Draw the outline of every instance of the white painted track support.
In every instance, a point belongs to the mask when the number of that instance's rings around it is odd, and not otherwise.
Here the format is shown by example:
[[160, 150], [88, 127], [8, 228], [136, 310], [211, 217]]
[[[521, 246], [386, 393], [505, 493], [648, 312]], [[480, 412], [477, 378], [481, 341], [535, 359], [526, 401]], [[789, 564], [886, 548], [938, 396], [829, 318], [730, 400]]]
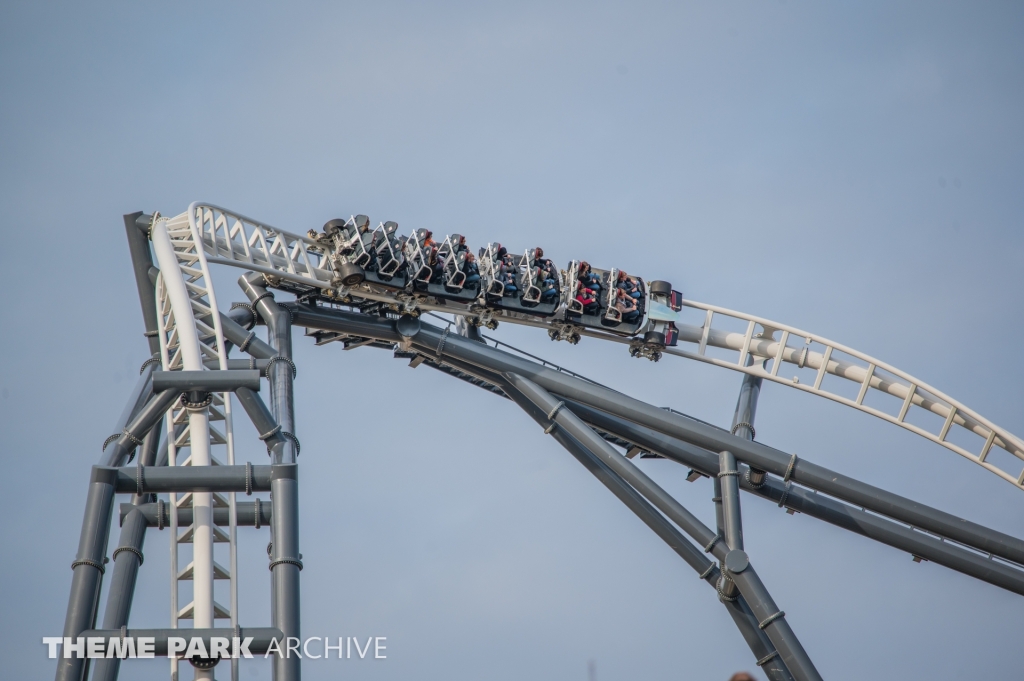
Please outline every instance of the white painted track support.
[[[160, 271], [156, 292], [163, 370], [203, 370], [205, 359], [215, 359], [221, 369], [227, 369], [227, 353], [211, 279], [201, 248], [197, 248], [198, 235], [184, 215], [171, 219], [156, 217], [151, 232], [154, 251]], [[181, 619], [192, 619], [195, 628], [213, 628], [217, 619], [230, 619], [232, 626], [237, 626], [237, 612], [235, 500], [232, 493], [226, 499], [220, 494], [196, 492], [181, 496], [170, 495], [171, 508], [176, 509], [191, 502], [193, 510], [193, 524], [182, 533], [178, 533], [176, 512], [171, 512], [172, 570], [172, 627], [177, 628]], [[179, 403], [168, 412], [168, 465], [210, 466], [222, 463], [213, 457], [212, 447], [226, 446], [227, 463], [234, 463], [230, 393], [212, 394], [209, 407], [185, 408]], [[230, 535], [225, 535], [213, 522], [213, 505], [227, 505], [230, 509]], [[229, 579], [231, 610], [219, 605], [214, 598], [215, 579]], [[214, 543], [228, 543], [230, 571], [215, 562]], [[179, 608], [179, 582], [192, 581], [193, 598], [189, 604]], [[192, 561], [182, 569], [178, 558], [179, 544], [192, 543]], [[214, 679], [214, 671], [195, 669], [195, 679]], [[190, 455], [182, 462], [178, 462], [178, 452], [187, 447]], [[177, 660], [172, 660], [172, 680], [178, 678]], [[212, 426], [211, 422], [223, 421], [223, 433]], [[232, 677], [237, 679], [237, 664], [232, 664]], [[176, 437], [178, 427], [184, 428]]]

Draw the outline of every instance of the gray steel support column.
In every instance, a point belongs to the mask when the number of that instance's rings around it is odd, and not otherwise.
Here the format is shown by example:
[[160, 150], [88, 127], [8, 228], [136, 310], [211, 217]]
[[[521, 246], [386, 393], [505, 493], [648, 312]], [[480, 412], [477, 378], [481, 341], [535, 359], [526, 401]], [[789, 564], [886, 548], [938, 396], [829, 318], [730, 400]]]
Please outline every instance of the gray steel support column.
[[[678, 529], [661, 514], [622, 476], [609, 467], [605, 457], [599, 455], [557, 423], [550, 421], [542, 408], [510, 383], [499, 378], [482, 376], [499, 382], [517, 405], [537, 422], [574, 457], [578, 460], [667, 544], [697, 572], [698, 576], [716, 590], [722, 575], [718, 567], [680, 534]], [[758, 622], [748, 604], [739, 596], [720, 599], [759, 665], [772, 681], [792, 681], [792, 677], [782, 662], [767, 635], [758, 628]], [[588, 428], [581, 431], [591, 443], [605, 442]], [[707, 535], [711, 536], [711, 530], [706, 528]], [[624, 459], [630, 467], [634, 464]]]
[[270, 490], [274, 467], [266, 465], [245, 465], [191, 466], [161, 466], [146, 467], [132, 466], [104, 469], [112, 471], [112, 481], [118, 493], [139, 493], [200, 492], [237, 492]]
[[717, 567], [701, 550], [695, 547], [639, 493], [580, 442], [565, 430], [557, 427], [547, 430], [550, 423], [542, 412], [525, 394], [506, 383], [505, 388], [509, 397], [528, 414], [568, 451], [639, 518], [649, 527], [699, 575], [713, 585], [719, 574]]
[[[738, 483], [738, 473], [735, 459], [729, 451], [724, 451], [719, 453], [719, 470], [715, 479], [717, 486], [719, 500], [716, 504], [716, 509], [721, 509], [721, 524], [719, 532], [725, 543], [730, 549], [743, 549], [743, 542]], [[723, 566], [723, 579], [720, 585], [720, 592], [725, 600], [737, 594], [736, 588]]]
[[[1024, 596], [1024, 570], [989, 558], [938, 537], [923, 533], [829, 497], [796, 487], [769, 476], [759, 485], [751, 484], [747, 466], [740, 466], [740, 485], [743, 490], [778, 504], [920, 557]], [[718, 470], [718, 457], [713, 453], [571, 400], [566, 400], [567, 406], [589, 425], [714, 478]]]
[[[300, 638], [300, 572], [302, 565], [299, 547], [298, 495], [297, 465], [293, 464], [274, 465], [271, 477], [271, 493], [274, 505], [272, 527], [273, 537], [270, 566], [273, 587], [272, 625], [288, 637]], [[295, 656], [280, 655], [273, 659], [274, 678], [278, 681], [298, 681], [301, 676], [301, 659]]]
[[[126, 516], [122, 524], [118, 547], [114, 550], [112, 560], [114, 567], [110, 584], [107, 603], [102, 625], [103, 629], [116, 630], [127, 625], [139, 568], [142, 563], [142, 550], [148, 523], [141, 512], [135, 508]], [[121, 661], [116, 658], [105, 658], [96, 661], [92, 681], [116, 681]]]
[[[1024, 595], [1021, 571], [874, 514], [879, 513], [1024, 566], [1024, 541], [885, 491], [802, 460], [801, 484], [827, 492], [839, 488], [836, 498], [856, 498], [855, 506], [768, 478], [763, 487], [754, 487], [741, 475], [741, 488], [783, 505], [1011, 591]], [[585, 420], [593, 426], [686, 465], [714, 479], [718, 470], [717, 456], [707, 451], [741, 447], [744, 442], [725, 431], [642, 403], [619, 393], [546, 369], [537, 364], [478, 343], [463, 345], [462, 339], [449, 337], [442, 351], [444, 363], [461, 364], [460, 370], [481, 377], [511, 370], [541, 379], [577, 411], [590, 410]], [[295, 323], [308, 328], [346, 333], [393, 342], [417, 338], [416, 351], [435, 358], [441, 330], [408, 317], [395, 322], [367, 315], [305, 305], [293, 305]], [[759, 450], [788, 455], [755, 442], [749, 444]], [[623, 399], [628, 409], [618, 409], [616, 400]], [[661, 427], [655, 430], [642, 424], [656, 423]], [[406, 329], [401, 334], [396, 327], [405, 324]], [[867, 514], [861, 507], [875, 511]]]
[[243, 388], [236, 390], [235, 394], [257, 431], [260, 439], [266, 443], [269, 457], [270, 455], [272, 461], [278, 462], [285, 456], [286, 438], [280, 433], [281, 429], [260, 396], [253, 391]]
[[[236, 526], [241, 527], [269, 527], [272, 521], [273, 502], [268, 501], [236, 502]], [[142, 514], [148, 527], [169, 528], [171, 509], [170, 505], [150, 502], [136, 506], [132, 504], [121, 504], [119, 511], [123, 523], [130, 513], [137, 512]], [[212, 516], [215, 524], [219, 526], [230, 526], [230, 508], [214, 507]], [[192, 507], [182, 507], [177, 510], [178, 527], [186, 527], [193, 522]]]
[[294, 366], [292, 359], [291, 312], [279, 306], [271, 293], [266, 290], [264, 275], [248, 272], [238, 279], [238, 283], [252, 304], [267, 323], [271, 344], [280, 360], [274, 361], [267, 371], [271, 389], [271, 410], [282, 430], [282, 434], [288, 439], [282, 459], [274, 463], [295, 463], [298, 454], [295, 433], [293, 392]]
[[148, 364], [142, 371], [125, 406], [116, 423], [113, 432], [119, 434], [153, 396], [152, 381], [153, 375], [157, 368], [152, 364]]
[[821, 677], [786, 620], [785, 615], [776, 605], [751, 565], [746, 553], [741, 550], [733, 550], [728, 553], [723, 563], [726, 571], [737, 585], [758, 621], [759, 628], [764, 631], [775, 646], [787, 667], [798, 681], [821, 681]]
[[[507, 378], [514, 388], [522, 392], [541, 410], [547, 409], [548, 418], [566, 430], [645, 497], [672, 521], [699, 542], [707, 540], [706, 548], [722, 561], [726, 558], [726, 549], [712, 532], [627, 459], [619, 454], [606, 442], [578, 418], [537, 385], [515, 374], [508, 374]], [[752, 611], [759, 620], [759, 628], [767, 634], [792, 676], [799, 681], [815, 681], [821, 678], [786, 622], [778, 626], [779, 633], [766, 629], [759, 611], [767, 607], [766, 602], [774, 605], [752, 567], [746, 565], [743, 571], [748, 572], [747, 583], [758, 585], [749, 587], [752, 595], [758, 599], [758, 604], [751, 603], [742, 583], [736, 582]]]
[[[96, 466], [92, 469], [78, 551], [73, 566], [73, 575], [63, 635], [73, 641], [84, 631], [94, 627], [97, 614], [99, 597], [106, 560], [105, 552], [108, 541], [117, 470]], [[57, 662], [56, 681], [83, 681], [87, 670], [87, 659], [74, 657], [68, 658], [61, 657]]]
[[738, 471], [735, 457], [728, 451], [722, 451], [719, 455], [719, 469], [718, 478], [720, 482], [722, 499], [724, 539], [730, 549], [743, 549], [743, 537], [739, 496]]
[[[448, 336], [442, 348], [440, 330], [420, 321], [417, 332], [408, 333], [416, 350], [429, 355], [440, 354], [442, 358], [450, 357], [498, 373], [513, 372], [528, 377], [552, 393], [616, 415], [670, 436], [714, 451], [729, 450], [740, 460], [759, 469], [783, 476], [851, 503], [1009, 560], [1024, 564], [1024, 541], [905, 498], [756, 442], [749, 442], [707, 424], [657, 408], [615, 391], [567, 375], [494, 348], [453, 335]], [[321, 309], [314, 315], [305, 315], [301, 324], [308, 320], [315, 329], [328, 317], [333, 330], [343, 330], [347, 327], [361, 328], [360, 336], [390, 339], [398, 336], [394, 323], [364, 320], [352, 325], [346, 315], [329, 313]]]
[[220, 312], [222, 328], [225, 339], [233, 344], [241, 350], [258, 359], [269, 359], [276, 355], [276, 351], [268, 344], [255, 336], [255, 332], [247, 329], [240, 325], [235, 319], [228, 315]]
[[148, 271], [154, 266], [147, 233], [143, 229], [152, 221], [152, 216], [146, 215], [140, 212], [123, 215], [125, 228], [145, 326], [145, 332], [151, 355], [159, 356], [160, 351], [158, 333], [157, 312], [155, 298], [155, 288]]
[[[763, 378], [744, 373], [733, 418], [731, 432], [738, 437], [750, 441], [754, 440], [754, 423], [756, 415], [757, 404]], [[748, 354], [746, 366], [752, 366], [754, 362], [752, 356]]]
[[164, 391], [153, 395], [149, 400], [136, 414], [119, 438], [111, 443], [106, 452], [105, 465], [110, 466], [120, 466], [136, 448], [143, 437], [162, 419], [164, 414], [181, 395], [173, 391]]

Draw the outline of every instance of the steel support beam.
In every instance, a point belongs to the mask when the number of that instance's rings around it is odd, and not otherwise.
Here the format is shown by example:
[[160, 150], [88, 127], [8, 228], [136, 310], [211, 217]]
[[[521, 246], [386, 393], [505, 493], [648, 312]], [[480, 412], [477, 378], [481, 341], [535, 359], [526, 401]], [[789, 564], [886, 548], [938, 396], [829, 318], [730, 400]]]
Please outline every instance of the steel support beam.
[[[302, 568], [301, 555], [299, 547], [298, 491], [297, 464], [282, 464], [273, 466], [271, 489], [274, 506], [270, 568], [273, 585], [272, 594], [274, 601], [272, 609], [272, 624], [287, 637], [300, 638], [300, 580], [299, 573]], [[278, 656], [273, 661], [274, 678], [280, 681], [298, 681], [301, 676], [301, 658]]]
[[[105, 551], [108, 541], [117, 470], [94, 465], [91, 475], [78, 552], [72, 565], [73, 576], [63, 635], [73, 640], [95, 625], [102, 582], [106, 561]], [[87, 671], [87, 660], [73, 657], [58, 659], [56, 681], [82, 681]]]
[[259, 395], [248, 389], [242, 388], [237, 390], [235, 394], [257, 431], [259, 438], [265, 442], [271, 461], [281, 461], [285, 455], [286, 439], [281, 432], [281, 428]]
[[157, 466], [149, 467], [131, 466], [119, 468], [102, 468], [112, 471], [112, 481], [118, 493], [140, 493], [198, 492], [202, 493], [225, 492], [266, 491], [271, 490], [271, 481], [275, 465], [222, 465], [218, 466]]
[[172, 391], [163, 391], [152, 395], [148, 402], [142, 407], [125, 427], [121, 435], [109, 445], [106, 452], [105, 465], [115, 467], [124, 463], [135, 450], [152, 428], [161, 421], [168, 408], [180, 397], [180, 393], [176, 393]]
[[154, 266], [148, 238], [146, 231], [153, 217], [140, 212], [123, 215], [124, 224], [145, 326], [145, 332], [151, 356], [159, 356], [160, 351], [154, 281], [149, 278], [149, 271]]
[[[148, 527], [166, 528], [170, 526], [170, 516], [171, 508], [170, 504], [154, 503], [145, 503], [137, 506], [133, 504], [121, 504], [119, 510], [121, 522], [124, 523], [130, 513], [140, 513]], [[269, 501], [236, 502], [236, 525], [250, 527], [269, 527], [272, 521], [273, 502]], [[214, 523], [219, 526], [230, 526], [230, 509], [223, 507], [214, 507], [213, 512]], [[192, 523], [193, 515], [190, 506], [177, 509], [178, 527], [186, 527]]]
[[[616, 452], [609, 444], [547, 392], [529, 380], [515, 374], [505, 374], [509, 396], [519, 403], [516, 392], [532, 405], [535, 411], [531, 412], [541, 425], [548, 424], [544, 432], [553, 433], [562, 429], [619, 479], [642, 496], [685, 532], [722, 561], [728, 550], [715, 534], [631, 462]], [[751, 615], [752, 609], [736, 596], [723, 594], [720, 585], [716, 589], [755, 656], [771, 679], [817, 679], [813, 665], [792, 676], [775, 654], [774, 641], [766, 640]], [[719, 575], [707, 558], [700, 556], [705, 567], [699, 574], [713, 584], [718, 584]], [[692, 553], [698, 550], [686, 541], [686, 545]], [[701, 566], [690, 563], [696, 570]], [[545, 415], [538, 419], [537, 412]]]
[[154, 392], [171, 391], [176, 391], [179, 395], [184, 392], [196, 391], [201, 392], [229, 392], [244, 388], [255, 391], [260, 391], [260, 371], [247, 369], [209, 370], [187, 371], [182, 370], [174, 371], [159, 371], [154, 373], [152, 379], [153, 388]]
[[[102, 625], [104, 629], [120, 631], [121, 626], [127, 626], [139, 568], [143, 560], [143, 548], [147, 523], [145, 518], [136, 507], [123, 518], [118, 546], [113, 553], [113, 562], [114, 566]], [[96, 660], [92, 681], [116, 681], [121, 661], [116, 657]]]
[[295, 432], [293, 386], [295, 370], [292, 358], [291, 319], [292, 312], [278, 305], [271, 293], [267, 291], [263, 274], [248, 272], [239, 277], [238, 283], [249, 300], [267, 324], [271, 345], [275, 349], [277, 359], [267, 371], [271, 389], [271, 410], [288, 441], [282, 452], [282, 458], [273, 463], [295, 463], [298, 455], [298, 447]]
[[[729, 450], [740, 460], [758, 469], [770, 472], [875, 512], [950, 538], [984, 552], [1024, 564], [1024, 541], [869, 485], [757, 442], [747, 441], [699, 421], [652, 406], [618, 392], [547, 368], [494, 348], [449, 334], [442, 345], [442, 332], [435, 327], [420, 322], [415, 333], [407, 332], [416, 351], [444, 359], [449, 357], [498, 373], [517, 373], [528, 378], [552, 393], [616, 415], [670, 436], [714, 451]], [[333, 315], [338, 326], [343, 326], [342, 318]]]
[[[768, 475], [760, 486], [749, 482], [754, 476], [746, 466], [739, 466], [741, 489], [788, 508], [880, 542], [1018, 594], [1024, 595], [1024, 569], [995, 560], [958, 545], [849, 505], [827, 496], [785, 483]], [[566, 405], [592, 427], [620, 438], [713, 478], [718, 472], [718, 457], [713, 453], [571, 400], [566, 400]]]

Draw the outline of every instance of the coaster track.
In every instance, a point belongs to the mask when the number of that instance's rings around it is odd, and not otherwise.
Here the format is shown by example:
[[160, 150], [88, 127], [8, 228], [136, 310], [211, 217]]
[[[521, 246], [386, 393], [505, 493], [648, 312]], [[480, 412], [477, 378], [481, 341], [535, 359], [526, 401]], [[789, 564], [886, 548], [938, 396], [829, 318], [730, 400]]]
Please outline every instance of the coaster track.
[[[683, 300], [684, 309], [670, 318], [678, 331], [678, 340], [693, 348], [667, 347], [658, 350], [666, 354], [696, 360], [761, 378], [825, 398], [892, 423], [960, 455], [1019, 488], [1024, 490], [1024, 463], [1019, 470], [1008, 470], [988, 458], [995, 447], [1024, 462], [1024, 441], [938, 389], [878, 359], [818, 335], [768, 319], [699, 302]], [[481, 319], [481, 304], [439, 303], [427, 296], [391, 291], [365, 283], [348, 287], [340, 284], [321, 243], [312, 238], [284, 231], [212, 204], [193, 203], [184, 215], [201, 238], [207, 262], [258, 271], [268, 277], [268, 283], [303, 297], [358, 305], [370, 302], [383, 303], [396, 313], [445, 312], [475, 321]], [[550, 320], [502, 310], [485, 310], [488, 319], [547, 329], [550, 335], [559, 336], [566, 324], [558, 314]], [[636, 347], [639, 340], [589, 328], [574, 328], [579, 335]], [[823, 385], [827, 376], [838, 378], [856, 387], [856, 397], [848, 397]], [[913, 423], [916, 409], [936, 415], [942, 420], [932, 429]], [[786, 363], [799, 370], [806, 368], [815, 372], [810, 383], [782, 372]], [[872, 392], [892, 397], [898, 401], [888, 410], [870, 405]], [[710, 347], [739, 353], [735, 360], [711, 356]], [[745, 332], [728, 331], [720, 327], [724, 321], [745, 326]], [[691, 310], [702, 316], [700, 324], [683, 323]], [[973, 440], [973, 449], [963, 444]]]
[[[192, 644], [171, 657], [171, 679], [178, 681], [180, 660], [190, 661], [197, 679], [212, 679], [220, 657], [213, 644], [251, 633], [252, 653], [282, 652], [281, 642], [300, 640], [297, 441], [294, 432], [291, 326], [303, 326], [319, 345], [341, 340], [346, 348], [381, 347], [507, 398], [523, 409], [659, 536], [717, 593], [764, 673], [773, 681], [819, 681], [819, 673], [743, 550], [739, 490], [755, 495], [1007, 590], [1024, 596], [1024, 541], [871, 486], [755, 440], [753, 421], [761, 381], [777, 382], [875, 416], [952, 450], [1021, 489], [1024, 475], [991, 459], [996, 448], [1024, 461], [1024, 441], [943, 393], [886, 363], [812, 333], [752, 315], [683, 299], [667, 282], [631, 278], [639, 295], [631, 322], [612, 296], [625, 274], [603, 269], [592, 314], [576, 303], [586, 270], [576, 261], [558, 273], [539, 267], [541, 254], [503, 257], [498, 243], [481, 250], [480, 288], [466, 287], [473, 259], [460, 254], [461, 237], [450, 235], [432, 255], [426, 230], [398, 238], [396, 223], [383, 223], [373, 232], [365, 215], [327, 223], [324, 233], [292, 234], [211, 204], [195, 203], [175, 218], [134, 214], [124, 217], [153, 358], [143, 364], [140, 380], [92, 475], [65, 623], [64, 640], [152, 638], [165, 654], [182, 621], [192, 620]], [[667, 409], [654, 407], [482, 335], [479, 327], [495, 328], [500, 321], [544, 329], [551, 339], [577, 343], [583, 336], [627, 346], [632, 357], [684, 357], [739, 372], [745, 377], [730, 431]], [[171, 629], [128, 630], [128, 618], [147, 527], [171, 528]], [[238, 526], [270, 529], [271, 627], [239, 628], [236, 541]], [[716, 528], [708, 528], [631, 462], [636, 455], [663, 457], [691, 467], [688, 479], [712, 477], [715, 485]], [[235, 466], [231, 391], [239, 401], [266, 447], [271, 466]], [[121, 506], [122, 525], [102, 628], [95, 629], [114, 494], [132, 494], [132, 502]], [[248, 300], [221, 313], [210, 276], [213, 263], [248, 270], [238, 281]], [[90, 671], [85, 660], [71, 656], [58, 661], [57, 681], [85, 681]], [[302, 660], [279, 653], [272, 661], [277, 681], [299, 681]], [[93, 667], [92, 681], [116, 681], [120, 662], [107, 656]], [[229, 580], [230, 607], [214, 601], [214, 580]], [[518, 298], [506, 300], [505, 263], [511, 263]], [[273, 498], [237, 504], [234, 493], [271, 492]], [[424, 321], [438, 312], [455, 316], [444, 329]], [[217, 543], [227, 544], [229, 568], [213, 560]], [[262, 376], [270, 382], [270, 409], [258, 396]], [[269, 287], [296, 295], [296, 302], [277, 302]], [[182, 582], [192, 582], [192, 599], [179, 604]], [[192, 545], [191, 560], [182, 568], [178, 548]], [[256, 338], [255, 325], [267, 324], [269, 343]], [[942, 423], [930, 429], [919, 424], [922, 414]], [[231, 659], [231, 679], [238, 681], [238, 659]], [[228, 359], [233, 346], [250, 359]], [[215, 628], [216, 620], [229, 620], [231, 629]], [[225, 448], [223, 461], [212, 455], [216, 447]]]

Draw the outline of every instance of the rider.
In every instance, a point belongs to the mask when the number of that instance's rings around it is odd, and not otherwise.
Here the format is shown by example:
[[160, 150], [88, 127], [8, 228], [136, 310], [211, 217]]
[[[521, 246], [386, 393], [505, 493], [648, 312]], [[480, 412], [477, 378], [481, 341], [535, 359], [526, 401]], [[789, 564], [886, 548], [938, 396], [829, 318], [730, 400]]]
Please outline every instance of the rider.
[[602, 287], [599, 275], [593, 272], [590, 265], [586, 261], [582, 261], [579, 266], [577, 278], [583, 286], [596, 293], [600, 291]]
[[631, 324], [636, 322], [639, 315], [636, 301], [631, 297], [622, 289], [618, 288], [616, 292], [615, 308], [621, 313], [621, 321]]
[[583, 313], [590, 315], [598, 313], [598, 301], [594, 292], [590, 289], [584, 286], [581, 282], [577, 282], [576, 300], [583, 306]]
[[498, 279], [503, 283], [504, 287], [503, 295], [508, 296], [512, 296], [518, 293], [518, 281], [519, 269], [514, 258], [507, 250], [504, 246], [500, 246], [496, 254], [498, 261]]
[[617, 288], [624, 291], [626, 295], [636, 299], [642, 298], [639, 286], [628, 276], [626, 272], [620, 270], [617, 275]]
[[558, 291], [556, 284], [558, 275], [556, 270], [551, 260], [543, 257], [544, 253], [542, 248], [538, 247], [534, 249], [533, 258], [533, 264], [536, 268], [536, 277], [538, 286], [541, 290], [541, 301], [545, 303], [553, 302], [553, 299], [557, 297]]
[[471, 287], [478, 284], [481, 278], [475, 256], [471, 253], [467, 251], [462, 270], [466, 275], [463, 285], [464, 288]]

